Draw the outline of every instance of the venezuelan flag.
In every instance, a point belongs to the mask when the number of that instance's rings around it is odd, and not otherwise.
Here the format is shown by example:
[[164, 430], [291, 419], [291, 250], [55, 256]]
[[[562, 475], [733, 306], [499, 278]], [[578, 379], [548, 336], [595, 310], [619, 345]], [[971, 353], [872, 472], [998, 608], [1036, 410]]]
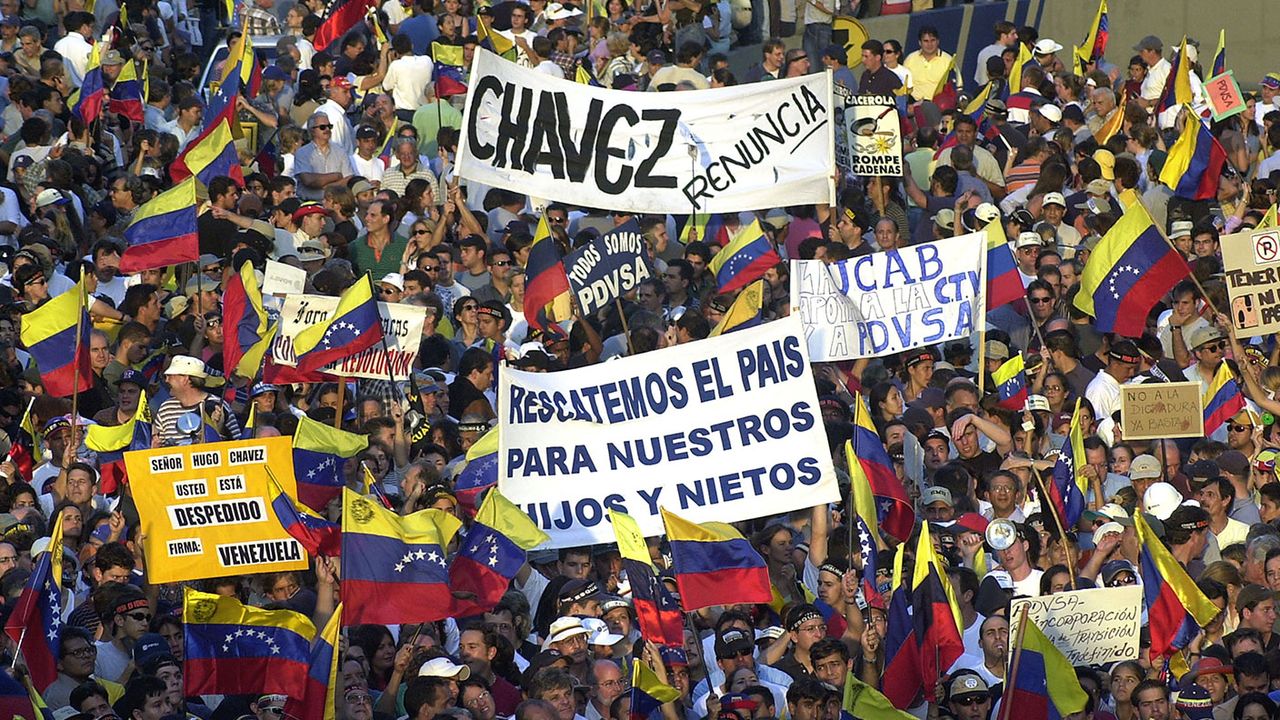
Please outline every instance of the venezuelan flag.
[[185, 655], [184, 660], [185, 692], [191, 694], [258, 694], [269, 693], [292, 694], [305, 685], [309, 666], [310, 645], [315, 635], [315, 628], [306, 616], [290, 610], [265, 610], [241, 604], [237, 598], [200, 592], [187, 588], [185, 592], [183, 614]]
[[136, 62], [131, 60], [125, 63], [121, 71], [111, 88], [109, 95], [108, 109], [125, 117], [136, 123], [144, 123], [144, 93], [143, 84], [138, 74]]
[[1239, 386], [1226, 361], [1221, 361], [1210, 385], [1203, 394], [1204, 433], [1206, 437], [1212, 434], [1247, 406]]
[[348, 610], [343, 619], [343, 625], [433, 622], [452, 615], [453, 599], [449, 588], [445, 549], [461, 525], [453, 515], [434, 509], [424, 510], [402, 517], [344, 487], [343, 493], [341, 597]]
[[459, 473], [454, 488], [454, 493], [462, 507], [470, 513], [476, 512], [479, 496], [487, 489], [497, 485], [498, 442], [499, 428], [495, 426], [478, 439], [466, 453], [466, 464]]
[[[82, 280], [74, 289], [54, 297], [21, 318], [20, 338], [35, 362], [47, 393], [56, 397], [67, 397], [92, 387], [93, 381], [89, 358], [90, 332], [93, 326], [86, 312], [84, 284]], [[79, 331], [79, 354], [75, 352]]]
[[985, 226], [987, 260], [986, 267], [987, 277], [987, 305], [989, 309], [998, 308], [1025, 297], [1024, 287], [1001, 221], [998, 219]]
[[[895, 708], [904, 709], [914, 706], [921, 692], [924, 681], [921, 652], [912, 616], [911, 587], [904, 583], [893, 590], [889, 605], [886, 630], [883, 642], [886, 656], [881, 684], [881, 691]], [[903, 553], [901, 548], [895, 555], [895, 580], [901, 577], [901, 558]]]
[[914, 720], [914, 716], [895, 708], [884, 694], [854, 676], [850, 669], [846, 673], [842, 699], [842, 709], [853, 718], [877, 718], [877, 720]]
[[710, 336], [715, 337], [730, 332], [757, 326], [763, 322], [763, 308], [764, 280], [759, 278], [744, 288], [712, 331]]
[[207, 186], [215, 177], [224, 176], [229, 177], [243, 188], [244, 184], [243, 172], [239, 160], [230, 123], [224, 117], [211, 126], [207, 126], [203, 133], [188, 144], [170, 166], [170, 175], [175, 182], [179, 182], [193, 175]]
[[379, 501], [382, 506], [388, 509], [394, 509], [390, 500], [383, 490], [380, 483], [373, 476], [367, 465], [362, 462], [361, 466], [363, 473], [362, 493], [366, 496], [372, 497]]
[[1126, 94], [1122, 99], [1120, 104], [1113, 112], [1112, 116], [1103, 123], [1094, 135], [1095, 140], [1099, 145], [1103, 145], [1122, 129], [1125, 111], [1127, 105], [1128, 97]]
[[52, 530], [48, 549], [38, 555], [32, 572], [5, 624], [5, 632], [19, 647], [34, 683], [46, 688], [58, 678], [57, 666], [60, 655], [60, 627], [62, 623], [61, 589], [63, 554], [63, 514], [59, 513]]
[[1103, 332], [1112, 332], [1128, 337], [1138, 337], [1144, 332], [1147, 312], [1168, 292], [1191, 272], [1185, 260], [1165, 238], [1141, 203], [1134, 203], [1105, 235], [1092, 254], [1084, 270], [1074, 304], [1077, 309], [1096, 318], [1097, 328]]
[[735, 529], [724, 523], [692, 523], [660, 507], [670, 546], [676, 580], [684, 610], [691, 611], [710, 606], [744, 603], [769, 603], [772, 598], [771, 584], [764, 560], [756, 549]]
[[1075, 49], [1078, 67], [1095, 62], [1104, 55], [1109, 37], [1109, 24], [1108, 9], [1106, 0], [1100, 0], [1099, 6], [1088, 35], [1081, 46]]
[[431, 48], [431, 53], [433, 61], [433, 80], [435, 87], [435, 97], [440, 98], [448, 97], [467, 93], [467, 87], [463, 79], [463, 71], [465, 64], [464, 56], [462, 47], [433, 41]]
[[31, 413], [34, 402], [34, 396], [29, 401], [16, 434], [12, 441], [6, 458], [14, 464], [19, 474], [26, 483], [31, 481], [34, 465], [34, 448], [41, 446], [40, 435], [36, 429]]
[[450, 588], [473, 592], [475, 599], [456, 599], [452, 614], [461, 617], [475, 615], [491, 610], [499, 602], [517, 573], [524, 564], [527, 551], [548, 541], [549, 537], [532, 522], [529, 517], [495, 488], [486, 494], [464, 543], [450, 564], [448, 574]]
[[548, 331], [552, 323], [569, 317], [570, 289], [559, 247], [551, 235], [545, 213], [539, 222], [526, 264], [526, 286], [524, 308], [526, 319], [531, 327]]
[[40, 718], [45, 717], [44, 713], [40, 712], [33, 696], [31, 686], [25, 686], [5, 671], [0, 671], [0, 716], [17, 719], [24, 718]]
[[369, 8], [376, 7], [376, 3], [369, 0], [335, 0], [329, 4], [324, 20], [317, 30], [313, 43], [317, 50], [325, 49], [360, 24]]
[[920, 532], [916, 550], [911, 604], [914, 609], [913, 618], [915, 637], [920, 647], [921, 671], [924, 682], [925, 698], [931, 702], [941, 702], [942, 698], [935, 697], [934, 689], [938, 679], [965, 653], [961, 629], [963, 625], [955, 593], [949, 582], [946, 571], [937, 555], [926, 522]]
[[223, 348], [223, 369], [229, 375], [233, 373], [252, 380], [256, 377], [262, 366], [264, 357], [278, 329], [278, 324], [269, 325], [252, 263], [245, 261], [238, 274], [231, 276], [223, 295], [222, 315], [225, 338]]
[[300, 543], [307, 552], [314, 556], [337, 557], [340, 553], [341, 541], [340, 526], [316, 514], [304, 506], [299, 506], [272, 475], [269, 479], [272, 493], [271, 508], [287, 533]]
[[642, 636], [658, 645], [664, 660], [683, 652], [684, 622], [679, 603], [664, 583], [660, 582], [643, 535], [636, 521], [628, 514], [610, 508], [609, 515], [624, 568], [631, 586], [633, 604]]
[[293, 346], [296, 356], [296, 365], [299, 371], [309, 372], [354, 355], [384, 340], [381, 314], [376, 301], [370, 277], [366, 274], [343, 292], [333, 316], [326, 321], [304, 329], [293, 340]]
[[[1022, 42], [1017, 43], [1018, 54], [1011, 69], [1008, 86], [1008, 93], [1018, 93], [1021, 89], [1022, 73], [1023, 69], [1031, 64], [1038, 65], [1026, 44]], [[1025, 109], [1031, 109], [1028, 105]]]
[[510, 61], [515, 61], [518, 55], [517, 49], [512, 41], [491, 28], [487, 16], [481, 15], [477, 17], [477, 35], [481, 47]]
[[629, 720], [656, 720], [662, 717], [661, 705], [674, 702], [680, 698], [681, 694], [678, 690], [661, 682], [644, 661], [634, 661], [632, 665], [632, 673]]
[[1012, 689], [1006, 694], [1004, 702], [1009, 703], [1008, 717], [1059, 719], [1084, 711], [1088, 699], [1071, 664], [1058, 648], [1052, 643], [1028, 616], [1023, 615], [1025, 625], [1016, 673], [1010, 684]]
[[299, 500], [317, 512], [323, 512], [328, 502], [338, 495], [345, 482], [343, 471], [345, 459], [353, 457], [368, 447], [368, 437], [334, 428], [306, 417], [301, 417], [292, 440], [292, 452]]
[[1187, 40], [1184, 35], [1179, 48], [1172, 61], [1172, 67], [1168, 76], [1160, 98], [1156, 101], [1155, 112], [1157, 116], [1172, 107], [1190, 104], [1194, 98], [1192, 86], [1190, 80], [1190, 68], [1191, 64], [1187, 52]]
[[197, 216], [197, 187], [195, 177], [189, 177], [143, 204], [123, 233], [127, 244], [120, 261], [121, 272], [131, 274], [150, 269], [197, 261], [199, 256]]
[[120, 426], [91, 425], [87, 429], [85, 440], [86, 448], [98, 452], [101, 492], [109, 494], [127, 482], [127, 472], [123, 457], [125, 452], [150, 449], [152, 440], [152, 422], [145, 391], [142, 391], [134, 417]]
[[597, 79], [588, 64], [588, 61], [584, 58], [577, 61], [575, 68], [575, 80], [578, 84], [582, 84], [597, 87], [603, 87]]
[[875, 580], [879, 565], [879, 553], [883, 541], [880, 535], [876, 501], [869, 479], [861, 463], [855, 454], [852, 441], [845, 441], [845, 451], [850, 480], [854, 511], [853, 528], [857, 535], [857, 542], [862, 565], [863, 589], [868, 601], [881, 598], [876, 585]]
[[1203, 627], [1213, 620], [1220, 611], [1199, 589], [1187, 573], [1151, 529], [1141, 513], [1135, 513], [1133, 519], [1141, 547], [1140, 556], [1140, 570], [1151, 641], [1150, 655], [1154, 661], [1185, 647]]
[[696, 240], [703, 242], [713, 247], [723, 247], [730, 239], [721, 214], [704, 214], [695, 212], [688, 217], [681, 231], [680, 242], [685, 245]]
[[1211, 70], [1208, 77], [1211, 78], [1223, 74], [1226, 70], [1225, 29], [1220, 29], [1218, 44], [1211, 66]]
[[284, 716], [293, 720], [333, 720], [336, 716], [336, 703], [335, 694], [339, 686], [338, 680], [340, 636], [342, 624], [343, 604], [339, 603], [315, 641], [309, 656], [309, 670], [305, 684], [300, 691], [291, 692], [286, 702]]
[[1017, 354], [1001, 365], [991, 376], [997, 387], [998, 399], [997, 405], [1003, 408], [1021, 412], [1025, 406], [1028, 394], [1025, 370], [1025, 362], [1021, 354]]
[[103, 73], [100, 64], [100, 43], [94, 43], [89, 58], [77, 98], [74, 102], [72, 111], [88, 124], [99, 118], [106, 98]]
[[1084, 463], [1083, 431], [1080, 413], [1080, 400], [1078, 397], [1071, 421], [1067, 440], [1063, 444], [1052, 472], [1052, 481], [1047, 489], [1051, 496], [1051, 503], [1066, 527], [1074, 527], [1085, 509], [1088, 480], [1081, 473]]
[[1226, 158], [1225, 150], [1195, 113], [1189, 113], [1182, 133], [1169, 151], [1167, 159], [1160, 175], [1160, 181], [1172, 189], [1175, 197], [1191, 200], [1210, 200], [1216, 198], [1217, 190]]
[[724, 293], [736, 290], [763, 276], [767, 270], [780, 263], [781, 259], [768, 237], [764, 233], [757, 218], [714, 256], [708, 266], [717, 279], [718, 291]]
[[906, 542], [911, 536], [915, 523], [915, 512], [896, 473], [894, 466], [872, 423], [862, 395], [858, 394], [855, 399], [852, 448], [862, 471], [867, 478], [875, 498], [877, 517], [880, 531], [901, 542]]

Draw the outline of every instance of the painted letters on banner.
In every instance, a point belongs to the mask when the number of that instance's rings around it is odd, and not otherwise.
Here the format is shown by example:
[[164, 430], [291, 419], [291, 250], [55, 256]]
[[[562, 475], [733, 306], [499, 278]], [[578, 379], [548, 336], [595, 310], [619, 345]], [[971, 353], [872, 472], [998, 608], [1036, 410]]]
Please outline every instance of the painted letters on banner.
[[977, 327], [982, 306], [984, 233], [975, 233], [885, 252], [878, 252], [828, 265], [820, 261], [792, 261], [791, 304], [800, 314], [811, 358], [816, 362], [883, 356], [971, 336]]
[[773, 82], [683, 93], [640, 93], [609, 90], [552, 78], [479, 49], [475, 52], [456, 173], [469, 181], [526, 194], [535, 187], [539, 196], [586, 206], [643, 213], [722, 213], [792, 205], [834, 204], [833, 165], [834, 124], [831, 120], [831, 82], [829, 72]]
[[1228, 292], [1229, 314], [1239, 337], [1253, 337], [1270, 335], [1280, 331], [1280, 229], [1269, 228], [1221, 236], [1224, 271]]
[[[400, 304], [379, 303], [378, 304], [389, 353], [385, 353], [379, 344], [349, 358], [325, 367], [321, 371], [344, 377], [388, 379], [388, 368], [392, 376], [400, 380], [406, 379], [418, 352], [427, 308]], [[281, 312], [281, 330], [271, 345], [272, 359], [276, 364], [293, 367], [296, 363], [292, 342], [294, 337], [305, 328], [328, 319], [337, 308], [339, 297], [302, 294], [286, 296]]]
[[798, 318], [792, 316], [741, 331], [584, 368], [553, 373], [533, 373], [507, 368], [499, 376], [500, 437], [499, 474], [501, 491], [551, 536], [550, 548], [612, 542], [614, 535], [606, 513], [612, 508], [633, 515], [645, 535], [662, 535], [661, 506], [695, 522], [745, 520], [837, 500], [838, 490]]

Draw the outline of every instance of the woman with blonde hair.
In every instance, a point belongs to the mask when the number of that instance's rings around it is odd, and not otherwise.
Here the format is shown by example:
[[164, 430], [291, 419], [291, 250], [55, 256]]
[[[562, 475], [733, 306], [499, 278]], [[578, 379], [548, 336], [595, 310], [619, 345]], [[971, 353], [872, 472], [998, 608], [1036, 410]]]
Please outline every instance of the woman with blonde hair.
[[1229, 634], [1237, 628], [1239, 621], [1239, 617], [1236, 607], [1236, 600], [1239, 592], [1245, 583], [1239, 569], [1229, 561], [1222, 560], [1210, 563], [1200, 575], [1200, 580], [1212, 580], [1227, 588], [1227, 602], [1225, 606], [1222, 633]]

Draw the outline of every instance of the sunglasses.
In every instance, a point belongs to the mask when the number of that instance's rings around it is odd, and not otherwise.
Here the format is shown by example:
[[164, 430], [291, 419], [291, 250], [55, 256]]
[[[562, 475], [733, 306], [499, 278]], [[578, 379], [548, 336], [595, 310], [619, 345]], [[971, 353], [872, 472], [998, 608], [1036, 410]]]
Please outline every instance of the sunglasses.
[[130, 613], [126, 615], [126, 616], [138, 622], [148, 623], [152, 620], [152, 615], [147, 613]]
[[413, 230], [413, 235], [417, 236], [430, 234], [430, 231], [423, 229]]
[[398, 291], [391, 288], [380, 288], [380, 294], [385, 295], [391, 295]]
[[490, 264], [492, 265], [502, 267], [506, 267], [512, 264], [508, 259], [504, 261], [495, 261]]
[[439, 266], [424, 266], [419, 269], [425, 272], [436, 272], [439, 270]]
[[968, 697], [958, 698], [952, 701], [957, 704], [965, 706], [970, 706], [979, 704], [988, 700], [988, 697], [978, 696], [966, 696]]
[[1053, 297], [1037, 297], [1029, 299], [1031, 302], [1037, 304], [1047, 304], [1053, 302]]
[[1251, 432], [1253, 427], [1246, 425], [1241, 425], [1233, 423], [1229, 425], [1229, 430], [1236, 432]]
[[[316, 125], [311, 128], [314, 130], [330, 130], [332, 127], [332, 125]], [[268, 708], [269, 711], [272, 708]]]
[[1227, 344], [1222, 341], [1218, 342], [1206, 344], [1200, 347], [1199, 350], [1208, 352], [1221, 351], [1225, 350]]

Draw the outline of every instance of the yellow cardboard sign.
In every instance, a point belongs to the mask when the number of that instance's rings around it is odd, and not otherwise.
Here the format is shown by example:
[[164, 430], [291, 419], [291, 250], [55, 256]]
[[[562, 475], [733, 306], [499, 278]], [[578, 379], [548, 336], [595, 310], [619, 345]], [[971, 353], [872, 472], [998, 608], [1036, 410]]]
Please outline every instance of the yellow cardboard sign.
[[286, 492], [296, 495], [290, 437], [266, 438], [170, 447], [124, 453], [130, 484], [141, 521], [149, 582], [160, 583], [308, 568], [308, 555], [299, 543], [287, 534], [272, 509], [268, 465]]

